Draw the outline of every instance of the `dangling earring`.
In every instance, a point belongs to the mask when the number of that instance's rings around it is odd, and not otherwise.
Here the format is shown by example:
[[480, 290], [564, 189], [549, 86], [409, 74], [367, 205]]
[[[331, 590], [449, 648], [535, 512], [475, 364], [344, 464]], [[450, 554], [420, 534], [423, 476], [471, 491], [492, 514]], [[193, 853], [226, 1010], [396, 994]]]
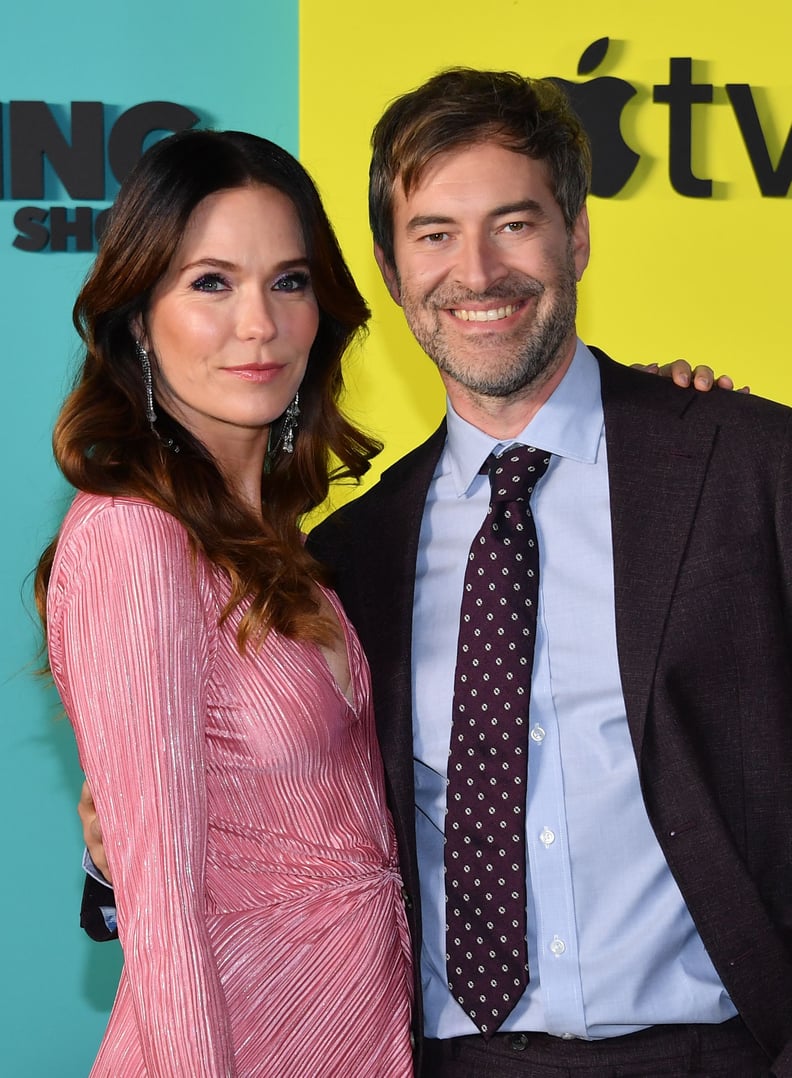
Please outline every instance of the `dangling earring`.
[[137, 339], [135, 345], [136, 354], [141, 366], [146, 402], [146, 417], [152, 432], [165, 448], [175, 453], [179, 452], [180, 448], [173, 438], [163, 438], [155, 426], [158, 417], [154, 408], [153, 381], [150, 357], [145, 349]]
[[154, 407], [153, 392], [153, 383], [151, 366], [148, 354], [139, 341], [135, 340], [136, 355], [141, 365], [146, 401], [146, 417], [151, 427], [155, 434], [154, 427], [157, 417]]
[[297, 428], [300, 411], [299, 404], [299, 390], [285, 411], [281, 428], [277, 438], [273, 440], [273, 427], [270, 426], [264, 469], [266, 474], [270, 472], [280, 451], [291, 454], [294, 447], [294, 436]]
[[285, 414], [284, 425], [281, 436], [282, 446], [284, 452], [289, 453], [293, 453], [294, 443], [294, 436], [296, 432], [298, 424], [298, 417], [300, 413], [299, 402], [299, 390], [286, 410]]

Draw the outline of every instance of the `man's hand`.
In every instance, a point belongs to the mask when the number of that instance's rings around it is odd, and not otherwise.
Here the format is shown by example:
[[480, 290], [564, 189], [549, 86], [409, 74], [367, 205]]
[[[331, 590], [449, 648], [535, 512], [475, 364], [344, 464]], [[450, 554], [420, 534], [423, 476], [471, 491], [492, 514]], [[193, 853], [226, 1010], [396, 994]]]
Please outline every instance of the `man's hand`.
[[108, 882], [112, 882], [110, 873], [105, 854], [100, 823], [88, 783], [85, 781], [82, 787], [81, 794], [77, 809], [83, 828], [84, 841], [94, 865], [102, 874]]
[[[710, 390], [715, 386], [727, 390], [734, 390], [734, 384], [732, 378], [727, 375], [722, 375], [715, 380], [714, 372], [709, 366], [699, 365], [693, 370], [687, 361], [681, 359], [660, 366], [656, 363], [646, 364], [632, 364], [636, 368], [654, 374], [671, 378], [677, 386], [687, 387], [692, 384], [696, 389], [705, 392]], [[736, 392], [750, 393], [749, 387], [745, 386]]]

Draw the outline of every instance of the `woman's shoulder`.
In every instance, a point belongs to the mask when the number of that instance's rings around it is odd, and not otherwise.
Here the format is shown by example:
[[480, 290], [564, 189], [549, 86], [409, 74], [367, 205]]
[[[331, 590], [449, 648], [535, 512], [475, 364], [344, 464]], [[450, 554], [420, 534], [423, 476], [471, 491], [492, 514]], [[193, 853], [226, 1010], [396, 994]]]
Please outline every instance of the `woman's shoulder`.
[[59, 535], [59, 546], [88, 539], [93, 535], [115, 536], [120, 542], [143, 542], [147, 539], [161, 541], [168, 540], [186, 544], [187, 536], [185, 528], [175, 517], [146, 499], [128, 496], [110, 496], [80, 491], [76, 494], [62, 524]]
[[109, 496], [78, 491], [65, 517], [59, 532], [49, 589], [73, 591], [78, 581], [110, 573], [114, 576], [139, 573], [155, 575], [165, 572], [172, 576], [183, 566], [185, 572], [192, 572], [196, 563], [185, 527], [174, 517], [143, 498]]

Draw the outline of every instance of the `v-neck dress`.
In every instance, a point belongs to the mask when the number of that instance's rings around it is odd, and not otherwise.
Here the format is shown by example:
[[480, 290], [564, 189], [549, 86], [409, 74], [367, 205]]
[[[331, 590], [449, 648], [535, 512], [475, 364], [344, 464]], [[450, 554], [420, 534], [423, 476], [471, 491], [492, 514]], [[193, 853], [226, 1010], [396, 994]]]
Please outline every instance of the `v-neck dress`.
[[144, 501], [79, 493], [63, 523], [49, 589], [48, 624], [50, 663], [98, 810], [115, 887], [124, 966], [115, 1003], [91, 1078], [216, 1078], [355, 1078], [403, 1078], [412, 1074], [409, 1028], [411, 977], [408, 940], [392, 825], [385, 804], [383, 771], [374, 732], [367, 662], [335, 595], [326, 593], [344, 630], [351, 678], [348, 696], [341, 691], [318, 647], [270, 632], [262, 648], [240, 654], [235, 641], [241, 610], [220, 621], [230, 588], [223, 572], [190, 549], [185, 530], [173, 517]]

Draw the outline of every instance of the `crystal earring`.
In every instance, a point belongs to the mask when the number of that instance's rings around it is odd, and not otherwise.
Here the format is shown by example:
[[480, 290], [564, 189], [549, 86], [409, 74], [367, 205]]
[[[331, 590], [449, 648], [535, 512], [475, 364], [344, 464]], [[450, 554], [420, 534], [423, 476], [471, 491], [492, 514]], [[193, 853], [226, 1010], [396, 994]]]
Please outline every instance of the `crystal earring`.
[[166, 448], [178, 454], [180, 448], [173, 438], [163, 438], [155, 426], [158, 418], [154, 406], [152, 369], [149, 354], [137, 339], [135, 345], [136, 354], [141, 366], [146, 402], [146, 418], [154, 435]]
[[300, 413], [299, 402], [299, 390], [292, 401], [287, 408], [285, 413], [284, 424], [280, 440], [284, 452], [289, 453], [293, 453], [294, 443], [294, 438], [298, 424], [298, 417]]
[[153, 431], [157, 416], [154, 408], [153, 391], [153, 383], [151, 366], [148, 354], [139, 341], [136, 340], [135, 344], [136, 354], [141, 365], [143, 381], [146, 399], [146, 417]]

